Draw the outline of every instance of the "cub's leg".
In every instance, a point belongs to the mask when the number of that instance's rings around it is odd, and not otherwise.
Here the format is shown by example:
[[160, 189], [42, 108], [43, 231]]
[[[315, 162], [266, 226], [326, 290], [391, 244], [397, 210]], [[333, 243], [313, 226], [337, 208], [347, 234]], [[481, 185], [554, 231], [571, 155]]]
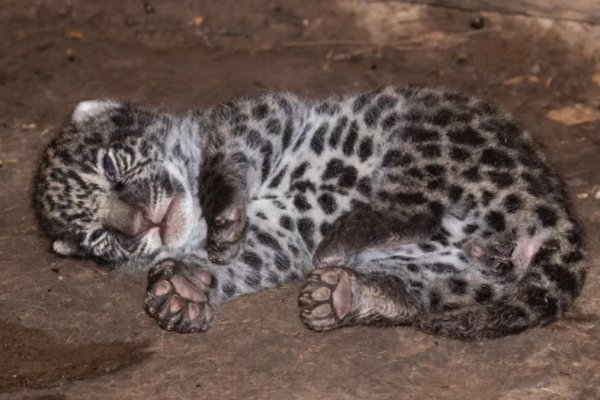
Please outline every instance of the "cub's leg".
[[264, 214], [278, 209], [273, 203], [277, 199], [257, 199], [248, 204], [248, 225], [243, 250], [237, 258], [227, 265], [216, 265], [204, 257], [183, 256], [179, 259], [163, 261], [150, 270], [145, 305], [146, 312], [164, 329], [182, 333], [189, 333], [203, 331], [209, 328], [214, 317], [216, 307], [220, 304], [241, 295], [256, 292], [266, 288], [276, 287], [286, 282], [306, 276], [312, 269], [309, 252], [302, 238], [297, 232], [284, 229], [278, 223], [279, 218], [264, 219]]
[[368, 324], [410, 324], [427, 306], [427, 292], [430, 288], [431, 281], [437, 279], [441, 276], [461, 274], [468, 266], [463, 250], [449, 243], [447, 235], [438, 232], [425, 242], [398, 244], [394, 246], [370, 247], [347, 259], [345, 263], [337, 266], [316, 269], [309, 278], [307, 283], [301, 290], [299, 298], [302, 319], [309, 328], [319, 331], [324, 331], [347, 325]]
[[437, 232], [425, 242], [400, 244], [394, 247], [370, 248], [349, 258], [344, 265], [314, 270], [300, 294], [299, 301], [303, 321], [309, 328], [320, 331], [328, 330], [347, 325], [368, 324], [382, 324], [393, 325], [413, 323], [417, 317], [425, 312], [442, 310], [446, 306], [456, 307], [469, 302], [468, 283], [479, 279], [480, 272], [469, 270], [469, 262], [462, 248], [452, 243], [450, 236], [444, 233]]
[[243, 243], [243, 238], [246, 225], [247, 187], [246, 177], [243, 172], [243, 164], [220, 154], [208, 159], [202, 167], [200, 177], [200, 204], [208, 227], [206, 248], [211, 261], [220, 264], [225, 264], [239, 254]]
[[395, 247], [369, 248], [351, 257], [343, 265], [315, 270], [301, 291], [299, 301], [303, 321], [311, 329], [323, 331], [347, 325], [366, 324], [412, 324], [424, 316], [464, 309], [474, 305], [486, 306], [505, 302], [508, 296], [513, 296], [521, 282], [530, 270], [533, 258], [540, 248], [540, 241], [529, 237], [495, 237], [484, 239], [458, 237], [443, 229], [424, 242], [400, 244]]
[[412, 243], [422, 240], [431, 236], [438, 223], [432, 218], [422, 215], [415, 215], [409, 218], [396, 219], [382, 211], [376, 210], [367, 204], [362, 203], [337, 219], [330, 228], [328, 234], [321, 240], [314, 254], [313, 261], [316, 268], [320, 268], [330, 266], [343, 265], [348, 258], [370, 247], [380, 247], [393, 246], [403, 243]]
[[[390, 273], [384, 269], [372, 274], [369, 268], [372, 260], [364, 261], [360, 254], [381, 253], [381, 257], [391, 257], [387, 254], [404, 243], [413, 243], [430, 238], [438, 226], [432, 218], [420, 214], [404, 220], [391, 218], [382, 211], [376, 210], [366, 204], [361, 204], [339, 218], [332, 226], [317, 248], [313, 259], [316, 269], [300, 293], [299, 302], [301, 309], [301, 316], [307, 326], [315, 330], [328, 330], [344, 325], [360, 323], [373, 323], [391, 321], [398, 323], [411, 321], [420, 309], [420, 297], [414, 294], [406, 285], [404, 275]], [[415, 253], [423, 252], [415, 245]], [[411, 259], [416, 256], [405, 256]]]

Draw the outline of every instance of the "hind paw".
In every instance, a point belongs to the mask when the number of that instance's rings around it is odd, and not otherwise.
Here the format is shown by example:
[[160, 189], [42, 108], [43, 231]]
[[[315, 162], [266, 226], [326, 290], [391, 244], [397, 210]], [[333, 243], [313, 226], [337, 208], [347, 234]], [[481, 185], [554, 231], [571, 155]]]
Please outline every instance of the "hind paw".
[[466, 243], [463, 248], [468, 259], [474, 262], [474, 265], [480, 269], [484, 274], [505, 279], [520, 279], [528, 271], [534, 257], [541, 247], [541, 242], [537, 239], [528, 237], [514, 238], [501, 237], [499, 238], [492, 238], [486, 241], [478, 239], [473, 240]]
[[214, 311], [208, 301], [208, 292], [213, 279], [210, 273], [199, 268], [188, 267], [171, 260], [165, 260], [153, 267], [149, 272], [147, 292], [144, 303], [144, 307], [147, 314], [156, 320], [157, 324], [163, 329], [180, 333], [190, 333], [204, 331], [208, 329], [213, 319]]
[[306, 284], [301, 290], [299, 297], [300, 314], [301, 318], [307, 327], [313, 330], [320, 331], [327, 331], [345, 325], [349, 319], [352, 307], [352, 286], [350, 273], [345, 269], [337, 267], [331, 268], [317, 269], [310, 275]]

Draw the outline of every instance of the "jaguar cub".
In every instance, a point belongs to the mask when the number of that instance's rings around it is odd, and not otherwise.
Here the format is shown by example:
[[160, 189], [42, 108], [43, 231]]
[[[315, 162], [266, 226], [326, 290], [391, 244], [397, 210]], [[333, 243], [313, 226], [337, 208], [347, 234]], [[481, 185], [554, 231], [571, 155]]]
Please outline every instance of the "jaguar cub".
[[511, 334], [554, 321], [564, 313], [579, 293], [586, 274], [581, 231], [561, 182], [527, 134], [511, 118], [483, 101], [457, 93], [419, 87], [387, 87], [365, 93], [310, 101], [288, 93], [271, 93], [236, 100], [207, 109], [174, 115], [134, 105], [104, 100], [85, 101], [78, 104], [60, 135], [48, 147], [36, 176], [34, 201], [37, 214], [57, 254], [90, 256], [127, 272], [149, 271], [145, 310], [164, 329], [183, 333], [203, 331], [211, 326], [217, 305], [233, 298], [299, 278], [306, 282], [299, 295], [300, 317], [309, 328], [322, 331], [355, 324], [412, 325], [424, 331], [462, 339], [490, 338]]

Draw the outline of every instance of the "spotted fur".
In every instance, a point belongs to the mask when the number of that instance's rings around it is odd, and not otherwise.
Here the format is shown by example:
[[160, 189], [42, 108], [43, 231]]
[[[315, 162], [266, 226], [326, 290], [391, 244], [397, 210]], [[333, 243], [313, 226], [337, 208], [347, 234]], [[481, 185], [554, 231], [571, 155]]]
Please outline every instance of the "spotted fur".
[[[112, 101], [90, 101], [79, 104], [60, 136], [49, 145], [35, 181], [35, 204], [38, 216], [59, 253], [88, 255], [128, 272], [143, 271], [168, 258], [208, 271], [215, 279], [206, 295], [213, 306], [235, 297], [308, 276], [316, 265], [327, 268], [330, 259], [349, 271], [338, 279], [362, 284], [351, 295], [371, 305], [329, 326], [357, 323], [410, 324], [428, 332], [465, 339], [502, 336], [554, 321], [564, 313], [579, 293], [586, 274], [581, 228], [574, 215], [563, 186], [530, 137], [511, 117], [478, 99], [451, 92], [415, 87], [386, 87], [375, 91], [314, 101], [286, 93], [270, 93], [180, 115], [175, 115]], [[104, 226], [103, 209], [110, 195], [146, 213], [172, 217], [167, 228], [149, 229], [133, 236]], [[383, 293], [379, 301], [367, 296], [364, 287]], [[106, 156], [116, 176], [106, 175]]]

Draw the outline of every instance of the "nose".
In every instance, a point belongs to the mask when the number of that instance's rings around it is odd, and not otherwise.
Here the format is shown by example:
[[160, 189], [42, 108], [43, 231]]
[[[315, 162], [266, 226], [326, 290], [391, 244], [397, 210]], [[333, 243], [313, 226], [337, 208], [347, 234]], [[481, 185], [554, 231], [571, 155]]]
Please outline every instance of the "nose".
[[136, 236], [145, 232], [154, 227], [160, 226], [156, 223], [155, 223], [142, 212], [137, 212], [133, 222], [131, 232], [130, 231], [131, 236]]
[[159, 228], [161, 233], [167, 229], [167, 225], [174, 201], [170, 201], [166, 207], [161, 207], [154, 210], [147, 210], [128, 204], [115, 196], [111, 196], [103, 207], [102, 218], [105, 225], [117, 231], [132, 237], [140, 235], [153, 228]]
[[137, 207], [132, 206], [115, 196], [110, 196], [103, 206], [100, 214], [104, 224], [109, 227], [129, 236], [135, 236], [150, 229], [155, 225], [151, 220], [146, 217], [144, 212]]
[[156, 222], [146, 214], [140, 211], [135, 214], [131, 228], [129, 234], [132, 236], [137, 236], [144, 233], [149, 230], [153, 228], [157, 228], [160, 230], [161, 238], [167, 227], [169, 215], [169, 208], [163, 215], [158, 217]]

